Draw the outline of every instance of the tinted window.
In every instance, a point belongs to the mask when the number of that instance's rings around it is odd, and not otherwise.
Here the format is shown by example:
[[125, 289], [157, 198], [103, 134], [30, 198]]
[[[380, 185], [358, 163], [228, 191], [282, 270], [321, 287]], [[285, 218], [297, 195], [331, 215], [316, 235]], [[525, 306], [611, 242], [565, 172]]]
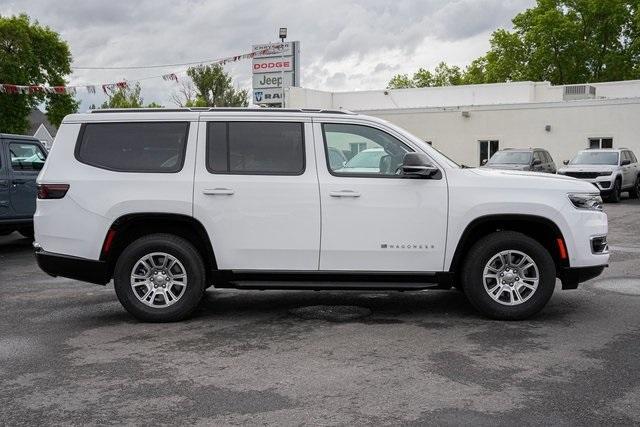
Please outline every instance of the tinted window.
[[16, 171], [37, 171], [41, 170], [45, 162], [46, 156], [42, 149], [38, 145], [30, 143], [10, 143], [9, 146], [10, 160], [12, 169]]
[[304, 148], [303, 123], [279, 122], [209, 122], [207, 126], [207, 169], [214, 173], [256, 174], [296, 175], [304, 173]]
[[545, 158], [546, 156], [546, 161], [549, 163], [553, 163], [553, 160], [550, 154], [551, 153], [545, 152], [544, 153]]
[[80, 162], [106, 169], [124, 172], [155, 172], [164, 173], [177, 172], [182, 169], [189, 126], [188, 122], [148, 122], [144, 123], [91, 123], [83, 125], [80, 142], [76, 150], [76, 156]]
[[[323, 129], [327, 155], [327, 163], [331, 173], [347, 176], [351, 175], [396, 176], [398, 168], [402, 165], [405, 154], [412, 150], [396, 138], [378, 129], [367, 126], [347, 124], [324, 124]], [[330, 155], [332, 151], [346, 152], [349, 160], [339, 164], [332, 163]]]
[[631, 159], [632, 163], [636, 163], [637, 161], [637, 159], [634, 153], [630, 151], [628, 152]]

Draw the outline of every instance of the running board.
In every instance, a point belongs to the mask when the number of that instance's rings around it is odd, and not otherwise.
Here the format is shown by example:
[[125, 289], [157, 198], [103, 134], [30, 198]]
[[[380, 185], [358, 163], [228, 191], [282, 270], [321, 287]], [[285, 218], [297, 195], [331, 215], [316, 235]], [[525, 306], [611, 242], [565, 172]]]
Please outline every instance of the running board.
[[315, 271], [267, 271], [245, 270], [218, 270], [211, 272], [212, 284], [218, 288], [257, 289], [267, 289], [344, 290], [411, 290], [434, 289], [449, 289], [452, 285], [452, 274], [447, 272], [369, 272]]

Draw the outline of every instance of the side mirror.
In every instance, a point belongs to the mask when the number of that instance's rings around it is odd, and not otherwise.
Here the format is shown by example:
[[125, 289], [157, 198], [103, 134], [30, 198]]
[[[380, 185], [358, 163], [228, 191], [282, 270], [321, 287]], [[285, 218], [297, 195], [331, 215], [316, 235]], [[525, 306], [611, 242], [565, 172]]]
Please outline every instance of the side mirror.
[[568, 165], [569, 164], [569, 160], [564, 160], [563, 163], [564, 165]]
[[487, 165], [486, 164], [488, 161], [488, 159], [483, 159], [481, 162], [481, 166]]
[[405, 154], [403, 159], [402, 170], [403, 175], [417, 177], [428, 178], [436, 174], [439, 170], [431, 162], [428, 156], [422, 153], [417, 153], [414, 152]]
[[532, 166], [537, 166], [542, 164], [542, 161], [539, 159], [535, 159], [534, 161], [533, 159]]
[[624, 159], [623, 161], [622, 159], [621, 166], [625, 166], [630, 164], [632, 162], [628, 159]]

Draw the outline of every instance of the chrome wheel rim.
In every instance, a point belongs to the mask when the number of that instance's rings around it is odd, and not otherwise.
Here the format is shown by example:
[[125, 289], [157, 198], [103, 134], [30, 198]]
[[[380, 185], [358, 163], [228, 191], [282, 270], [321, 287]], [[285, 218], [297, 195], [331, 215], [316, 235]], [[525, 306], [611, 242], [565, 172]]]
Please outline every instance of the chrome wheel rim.
[[505, 250], [494, 255], [486, 264], [483, 273], [483, 282], [484, 288], [488, 295], [495, 301], [503, 305], [513, 306], [522, 304], [529, 300], [535, 293], [538, 287], [540, 277], [537, 265], [532, 258], [523, 252], [514, 250]]
[[174, 256], [163, 252], [154, 252], [146, 255], [141, 258], [135, 263], [131, 273], [130, 283], [133, 293], [139, 301], [147, 306], [154, 308], [165, 308], [174, 304], [182, 298], [185, 293], [187, 286], [187, 275], [186, 270], [182, 263]]

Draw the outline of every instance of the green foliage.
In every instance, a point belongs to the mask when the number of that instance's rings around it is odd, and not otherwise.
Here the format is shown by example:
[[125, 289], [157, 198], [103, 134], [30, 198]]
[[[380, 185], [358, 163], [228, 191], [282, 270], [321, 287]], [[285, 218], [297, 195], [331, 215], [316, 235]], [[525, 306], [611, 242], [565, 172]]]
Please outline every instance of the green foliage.
[[244, 107], [248, 106], [248, 90], [236, 90], [232, 85], [232, 79], [223, 69], [220, 65], [208, 65], [189, 68], [187, 74], [192, 80], [196, 90], [196, 96], [195, 100], [186, 100], [185, 106], [204, 107]]
[[[9, 17], [0, 17], [0, 82], [21, 85], [29, 85], [46, 84], [51, 86], [64, 84], [64, 78], [71, 73], [70, 67], [72, 60], [67, 43], [55, 32], [49, 28], [41, 26], [37, 21], [32, 23], [26, 14]], [[0, 94], [0, 132], [23, 133], [28, 129], [28, 115], [32, 108], [41, 103], [45, 102], [48, 117], [52, 124], [58, 126], [64, 116], [77, 111], [78, 103], [71, 95], [49, 94]]]
[[463, 79], [463, 74], [461, 70], [458, 66], [448, 66], [445, 62], [441, 62], [432, 72], [421, 67], [410, 79], [407, 74], [399, 74], [393, 77], [386, 88], [392, 89], [418, 87], [427, 87], [438, 86], [457, 85], [464, 84]]
[[163, 108], [163, 106], [154, 102], [151, 103], [145, 106], [143, 99], [141, 96], [141, 88], [138, 82], [133, 86], [129, 86], [117, 89], [108, 95], [108, 99], [101, 106], [101, 108]]
[[[538, 0], [535, 6], [520, 13], [513, 18], [513, 31], [498, 29], [491, 35], [489, 52], [472, 62], [459, 76], [454, 67], [441, 63], [429, 78], [430, 72], [420, 69], [408, 82], [402, 82], [403, 75], [394, 76], [389, 83], [389, 88], [404, 87], [417, 87], [530, 80], [537, 81], [549, 81], [554, 84], [565, 84], [640, 79], [640, 2], [636, 0]], [[443, 78], [437, 78], [439, 67]]]

